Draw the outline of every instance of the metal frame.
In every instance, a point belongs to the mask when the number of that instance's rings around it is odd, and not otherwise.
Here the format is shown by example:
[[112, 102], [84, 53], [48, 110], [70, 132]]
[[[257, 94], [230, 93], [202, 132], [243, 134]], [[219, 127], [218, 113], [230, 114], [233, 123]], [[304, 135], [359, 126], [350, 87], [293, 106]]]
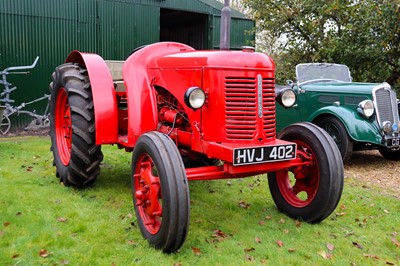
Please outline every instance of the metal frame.
[[[29, 74], [29, 71], [26, 71], [34, 68], [39, 60], [39, 56], [38, 55], [31, 65], [23, 66], [14, 66], [6, 68], [0, 72], [1, 77], [0, 84], [4, 86], [3, 90], [0, 94], [0, 104], [5, 104], [0, 107], [2, 109], [0, 112], [0, 134], [7, 134], [11, 127], [11, 121], [9, 117], [14, 114], [26, 114], [34, 118], [32, 122], [43, 127], [49, 126], [49, 102], [50, 94], [44, 94], [43, 96], [28, 102], [24, 102], [17, 106], [12, 104], [16, 102], [10, 97], [11, 93], [17, 89], [17, 87], [13, 87], [11, 83], [7, 81], [7, 75], [14, 74]], [[34, 111], [24, 110], [25, 107], [31, 104], [41, 101], [46, 99], [48, 102], [46, 108], [43, 114], [38, 114]]]

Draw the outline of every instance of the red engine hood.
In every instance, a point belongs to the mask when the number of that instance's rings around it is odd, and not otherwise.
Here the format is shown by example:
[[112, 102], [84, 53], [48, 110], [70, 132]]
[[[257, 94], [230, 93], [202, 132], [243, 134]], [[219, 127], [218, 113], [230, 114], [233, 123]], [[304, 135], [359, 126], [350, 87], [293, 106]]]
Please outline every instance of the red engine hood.
[[148, 66], [150, 68], [172, 69], [183, 68], [223, 68], [244, 69], [242, 68], [251, 69], [269, 69], [274, 68], [274, 63], [272, 59], [265, 54], [253, 52], [231, 51], [188, 51], [190, 52], [185, 52], [158, 57], [151, 60]]

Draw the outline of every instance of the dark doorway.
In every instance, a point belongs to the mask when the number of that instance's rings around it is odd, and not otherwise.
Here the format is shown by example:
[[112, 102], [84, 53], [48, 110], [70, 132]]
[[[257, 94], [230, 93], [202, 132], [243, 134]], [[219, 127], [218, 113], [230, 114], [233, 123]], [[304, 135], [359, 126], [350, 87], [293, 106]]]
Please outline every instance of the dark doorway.
[[207, 15], [203, 14], [167, 9], [161, 9], [160, 14], [160, 41], [171, 41], [180, 42], [188, 45], [198, 50], [207, 49], [207, 40], [206, 36], [207, 26]]

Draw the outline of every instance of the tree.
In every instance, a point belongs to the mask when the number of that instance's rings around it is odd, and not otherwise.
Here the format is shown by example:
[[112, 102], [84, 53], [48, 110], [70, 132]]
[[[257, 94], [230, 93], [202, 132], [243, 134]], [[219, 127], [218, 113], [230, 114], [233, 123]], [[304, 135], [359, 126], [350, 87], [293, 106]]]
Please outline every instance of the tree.
[[[270, 44], [263, 48], [270, 47], [269, 51], [277, 64], [277, 78], [280, 83], [286, 78], [294, 78], [294, 68], [296, 64], [307, 62], [332, 62], [345, 64], [350, 67], [354, 80], [359, 81], [379, 82], [386, 81], [393, 86], [400, 86], [400, 0], [325, 0], [243, 0], [251, 15], [257, 23], [257, 33], [263, 33], [262, 44], [268, 39]], [[271, 50], [271, 43], [277, 46]]]

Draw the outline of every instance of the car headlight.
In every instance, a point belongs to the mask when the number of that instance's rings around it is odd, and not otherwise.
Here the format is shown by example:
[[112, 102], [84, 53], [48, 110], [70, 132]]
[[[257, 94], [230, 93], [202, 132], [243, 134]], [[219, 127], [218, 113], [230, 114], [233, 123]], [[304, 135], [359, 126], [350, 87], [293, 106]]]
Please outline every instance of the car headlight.
[[382, 130], [386, 133], [390, 133], [392, 129], [392, 123], [389, 121], [384, 121], [382, 124]]
[[277, 102], [283, 106], [283, 107], [288, 108], [292, 107], [296, 102], [297, 97], [296, 96], [295, 92], [292, 89], [289, 88], [285, 89], [284, 89], [278, 92], [278, 94], [276, 97]]
[[372, 116], [374, 113], [374, 105], [372, 101], [370, 100], [365, 100], [361, 102], [360, 102], [358, 106], [358, 111], [363, 115], [368, 118]]
[[190, 108], [195, 110], [201, 108], [204, 104], [206, 100], [206, 95], [204, 91], [200, 88], [198, 87], [191, 87], [185, 92], [184, 99], [186, 105]]

